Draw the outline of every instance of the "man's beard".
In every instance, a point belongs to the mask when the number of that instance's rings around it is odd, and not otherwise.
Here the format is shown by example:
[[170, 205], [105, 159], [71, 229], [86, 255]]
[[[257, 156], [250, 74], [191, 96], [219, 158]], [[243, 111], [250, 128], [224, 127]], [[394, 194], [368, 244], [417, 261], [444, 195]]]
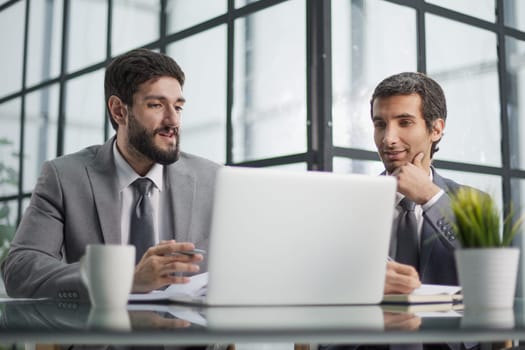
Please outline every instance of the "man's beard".
[[[142, 154], [157, 163], [164, 165], [168, 165], [177, 161], [179, 157], [179, 146], [180, 140], [178, 127], [170, 127], [168, 126], [155, 129], [151, 133], [138, 122], [131, 112], [128, 119], [129, 123], [128, 131], [129, 145]], [[156, 134], [163, 131], [168, 132], [172, 130], [176, 139], [173, 147], [166, 151], [159, 148], [154, 144], [154, 138]]]

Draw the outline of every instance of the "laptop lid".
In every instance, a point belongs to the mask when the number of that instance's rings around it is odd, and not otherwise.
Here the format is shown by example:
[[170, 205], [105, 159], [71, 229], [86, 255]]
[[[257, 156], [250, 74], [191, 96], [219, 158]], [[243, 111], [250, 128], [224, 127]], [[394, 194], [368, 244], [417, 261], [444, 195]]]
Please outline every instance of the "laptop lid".
[[343, 304], [378, 304], [382, 299], [389, 242], [393, 217], [396, 182], [393, 177], [339, 174], [320, 172], [295, 172], [267, 169], [225, 167], [218, 172], [214, 204], [208, 262], [209, 277], [206, 305], [312, 305]]

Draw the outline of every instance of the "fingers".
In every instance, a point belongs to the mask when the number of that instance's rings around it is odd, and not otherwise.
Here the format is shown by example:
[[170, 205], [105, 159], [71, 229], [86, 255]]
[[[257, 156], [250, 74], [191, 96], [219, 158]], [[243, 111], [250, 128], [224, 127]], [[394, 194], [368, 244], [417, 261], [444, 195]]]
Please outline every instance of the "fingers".
[[177, 242], [174, 240], [170, 240], [168, 241], [163, 241], [157, 245], [149, 248], [146, 254], [153, 255], [165, 255], [174, 253], [178, 251], [187, 251], [195, 249], [194, 244], [189, 242]]
[[384, 294], [407, 294], [412, 292], [416, 288], [420, 287], [421, 283], [417, 271], [411, 266], [402, 264], [395, 262], [389, 261], [387, 264], [387, 270], [385, 278]]
[[183, 254], [177, 254], [177, 252], [195, 250], [194, 243], [184, 242], [179, 243], [173, 240], [160, 242], [158, 245], [149, 248], [136, 266], [133, 287], [133, 292], [148, 292], [166, 285], [176, 283], [188, 283], [190, 278], [180, 275], [186, 273], [195, 273], [199, 272], [200, 268], [197, 264], [205, 258], [200, 254], [189, 255]]
[[385, 329], [411, 330], [415, 330], [419, 328], [422, 321], [420, 317], [410, 313], [395, 313], [385, 312], [384, 317]]
[[387, 269], [395, 271], [397, 274], [404, 275], [412, 277], [419, 279], [419, 276], [416, 270], [413, 266], [404, 264], [394, 261], [388, 261], [387, 264]]
[[182, 319], [165, 318], [156, 313], [152, 311], [146, 311], [141, 310], [137, 311], [130, 311], [129, 314], [131, 322], [133, 329], [151, 329], [152, 327], [155, 329], [162, 329], [183, 328], [188, 327], [192, 324], [189, 321]]
[[159, 274], [164, 275], [164, 274], [183, 273], [196, 273], [200, 270], [199, 266], [192, 263], [188, 263], [177, 261], [173, 261], [171, 262], [165, 263], [161, 263], [160, 267], [158, 270]]

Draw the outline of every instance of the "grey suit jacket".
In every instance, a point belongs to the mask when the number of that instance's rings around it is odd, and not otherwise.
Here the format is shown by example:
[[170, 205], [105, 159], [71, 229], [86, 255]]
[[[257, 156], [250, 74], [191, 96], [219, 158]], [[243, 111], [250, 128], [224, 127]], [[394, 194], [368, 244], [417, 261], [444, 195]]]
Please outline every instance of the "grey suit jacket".
[[[114, 137], [101, 146], [92, 146], [73, 154], [64, 156], [45, 163], [27, 209], [17, 230], [8, 255], [1, 266], [7, 293], [13, 297], [47, 297], [67, 299], [88, 299], [87, 291], [81, 280], [78, 261], [85, 251], [86, 245], [95, 243], [121, 244], [120, 206], [116, 172], [112, 149]], [[197, 247], [207, 249], [216, 172], [220, 166], [202, 158], [182, 153], [180, 159], [173, 164], [164, 167], [164, 181], [170, 196], [173, 215], [172, 232], [166, 238], [194, 242]], [[200, 271], [207, 270], [205, 264]]]
[[451, 223], [455, 218], [452, 212], [450, 202], [450, 195], [456, 192], [459, 188], [464, 187], [449, 179], [441, 177], [433, 167], [433, 182], [445, 192], [438, 201], [429, 209], [423, 212], [424, 217], [421, 235], [420, 272], [420, 278], [422, 283], [455, 285], [459, 284], [453, 251], [461, 245], [456, 239]]
[[452, 227], [455, 217], [451, 209], [450, 199], [450, 195], [456, 193], [460, 188], [469, 186], [461, 185], [449, 179], [440, 176], [434, 167], [430, 167], [433, 173], [433, 182], [445, 192], [435, 204], [430, 208], [423, 212], [423, 224], [421, 234], [420, 270], [419, 271], [421, 282], [427, 284], [459, 285], [456, 267], [455, 263], [454, 250], [460, 247], [460, 243], [457, 241]]

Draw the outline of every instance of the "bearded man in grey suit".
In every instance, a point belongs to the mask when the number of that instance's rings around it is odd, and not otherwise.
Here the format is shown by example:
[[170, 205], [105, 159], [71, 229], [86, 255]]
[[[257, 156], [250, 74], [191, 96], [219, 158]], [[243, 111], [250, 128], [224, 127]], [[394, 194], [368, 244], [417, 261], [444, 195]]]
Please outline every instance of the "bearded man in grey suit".
[[148, 192], [153, 208], [152, 232], [151, 247], [138, 256], [133, 285], [133, 292], [146, 292], [174, 283], [184, 283], [188, 281], [185, 273], [195, 273], [206, 269], [205, 263], [200, 269], [199, 264], [204, 258], [201, 254], [190, 256], [172, 253], [199, 248], [207, 249], [215, 178], [219, 165], [198, 157], [179, 151], [181, 113], [185, 100], [181, 92], [185, 77], [179, 65], [168, 56], [143, 49], [138, 49], [117, 57], [108, 65], [105, 76], [105, 97], [111, 123], [117, 134], [101, 146], [92, 146], [73, 154], [64, 156], [45, 163], [28, 207], [17, 230], [8, 255], [2, 266], [7, 293], [13, 297], [46, 297], [66, 299], [88, 299], [87, 291], [81, 280], [79, 262], [88, 244], [127, 244], [129, 240], [133, 203], [138, 196], [132, 185], [137, 178], [146, 178], [153, 183]]
[[[409, 293], [422, 283], [458, 285], [458, 280], [454, 257], [454, 249], [459, 246], [452, 229], [453, 216], [450, 205], [450, 196], [462, 186], [451, 180], [441, 177], [431, 163], [443, 134], [447, 113], [445, 97], [440, 85], [429, 77], [421, 73], [406, 72], [394, 75], [383, 80], [375, 89], [371, 99], [371, 116], [374, 126], [374, 139], [381, 159], [386, 169], [385, 174], [397, 177], [397, 204], [389, 255], [396, 261], [388, 261], [385, 293]], [[415, 203], [416, 240], [412, 261], [405, 260], [402, 244], [405, 232], [401, 232], [398, 225], [404, 210], [399, 205], [403, 197]]]

